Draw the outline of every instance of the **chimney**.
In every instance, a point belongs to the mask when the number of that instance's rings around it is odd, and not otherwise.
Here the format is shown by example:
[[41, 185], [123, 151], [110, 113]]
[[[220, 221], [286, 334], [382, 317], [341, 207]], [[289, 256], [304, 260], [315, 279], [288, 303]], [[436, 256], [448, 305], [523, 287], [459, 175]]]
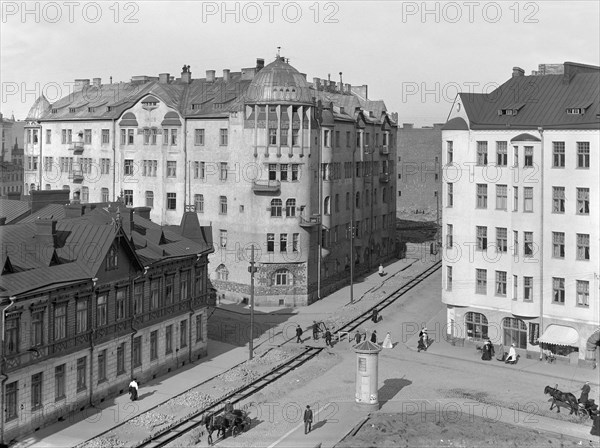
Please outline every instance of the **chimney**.
[[69, 202], [69, 198], [70, 192], [67, 190], [36, 190], [30, 192], [30, 198], [31, 214], [50, 204], [65, 204]]
[[338, 91], [341, 93], [343, 93], [343, 90], [344, 86], [342, 76], [342, 72], [339, 72], [340, 77], [340, 81], [338, 83]]
[[403, 123], [403, 129], [413, 129], [414, 124], [412, 123]]
[[2, 217], [1, 219], [0, 217], [0, 226], [2, 226], [6, 224], [6, 219], [7, 219], [6, 217]]
[[209, 82], [214, 82], [215, 80], [215, 70], [207, 70], [206, 73], [206, 81]]
[[110, 80], [110, 84], [112, 84], [113, 77], [111, 75], [109, 79]]
[[183, 68], [181, 75], [181, 82], [186, 84], [190, 84], [191, 82], [191, 75], [190, 66], [188, 65], [184, 65]]
[[75, 79], [74, 82], [73, 92], [82, 90], [90, 84], [90, 80], [88, 79]]
[[93, 86], [97, 87], [98, 88], [102, 87], [101, 86], [101, 78], [93, 78]]
[[84, 205], [77, 203], [72, 203], [64, 206], [65, 208], [65, 217], [66, 219], [71, 218], [77, 218], [83, 216], [85, 213], [85, 205]]
[[[36, 230], [35, 237], [37, 243], [49, 246], [55, 248], [56, 231], [56, 227], [57, 221], [49, 219], [39, 219], [35, 221], [35, 226]], [[40, 248], [39, 250], [45, 250]]]
[[519, 67], [513, 67], [512, 77], [524, 76], [524, 69], [523, 69]]
[[168, 73], [160, 73], [159, 76], [159, 83], [162, 84], [168, 84], [170, 80], [170, 74]]
[[228, 69], [224, 69], [223, 72], [223, 81], [225, 82], [229, 82], [230, 80], [230, 70]]
[[320, 78], [315, 78], [317, 77], [313, 78], [313, 86], [315, 90], [321, 90], [320, 85]]
[[345, 93], [347, 94], [351, 94], [351, 84], [347, 83], [345, 85]]
[[257, 58], [256, 63], [256, 70], [257, 72], [264, 68], [265, 63], [264, 59], [260, 58]]

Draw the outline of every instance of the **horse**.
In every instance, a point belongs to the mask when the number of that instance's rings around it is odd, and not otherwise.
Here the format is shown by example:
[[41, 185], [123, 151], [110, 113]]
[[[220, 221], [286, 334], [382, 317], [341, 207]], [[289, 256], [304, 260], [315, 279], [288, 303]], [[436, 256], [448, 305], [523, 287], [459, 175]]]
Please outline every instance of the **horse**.
[[555, 402], [560, 402], [571, 409], [570, 415], [574, 413], [578, 413], [579, 406], [578, 401], [574, 394], [570, 393], [566, 393], [559, 390], [559, 389], [546, 386], [544, 390], [544, 394], [549, 394], [552, 398], [552, 402], [550, 408], [551, 411], [555, 405], [558, 413], [560, 413], [560, 405]]
[[213, 445], [213, 440], [212, 435], [215, 430], [217, 430], [217, 439], [221, 437], [225, 438], [230, 422], [224, 416], [220, 415], [209, 414], [205, 417], [204, 422], [205, 426], [208, 436], [208, 441], [209, 445]]

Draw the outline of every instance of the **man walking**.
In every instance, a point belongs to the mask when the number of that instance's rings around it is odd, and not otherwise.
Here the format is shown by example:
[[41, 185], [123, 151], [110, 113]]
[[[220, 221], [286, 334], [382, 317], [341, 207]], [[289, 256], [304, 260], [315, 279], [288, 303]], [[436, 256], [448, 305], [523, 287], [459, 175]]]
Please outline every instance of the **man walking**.
[[311, 427], [313, 418], [313, 413], [308, 404], [304, 413], [304, 418], [305, 434], [307, 434], [311, 431]]
[[371, 341], [372, 343], [377, 344], [377, 335], [376, 330], [373, 330], [373, 332], [371, 336]]
[[326, 329], [325, 336], [325, 342], [327, 346], [332, 347], [331, 340], [332, 340], [332, 336], [330, 330], [328, 329]]
[[358, 344], [360, 343], [362, 338], [360, 333], [359, 330], [357, 330], [355, 336], [355, 343]]
[[297, 325], [296, 332], [297, 339], [296, 341], [297, 343], [301, 343], [302, 341], [301, 337], [303, 332], [302, 327], [301, 329], [300, 325]]
[[136, 401], [138, 397], [138, 391], [139, 387], [137, 382], [135, 378], [133, 378], [129, 385], [129, 389], [130, 397], [131, 401]]
[[316, 321], [313, 321], [313, 328], [312, 326], [313, 334], [313, 339], [314, 341], [318, 340], [319, 326]]

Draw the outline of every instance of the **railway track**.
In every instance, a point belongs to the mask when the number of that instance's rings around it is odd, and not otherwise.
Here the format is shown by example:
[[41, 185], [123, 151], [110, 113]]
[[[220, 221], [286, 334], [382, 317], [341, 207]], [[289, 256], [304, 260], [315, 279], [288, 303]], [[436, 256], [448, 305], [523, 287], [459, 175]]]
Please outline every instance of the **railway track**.
[[[132, 446], [139, 448], [156, 448], [163, 447], [202, 425], [202, 418], [207, 413], [218, 413], [223, 411], [224, 405], [228, 400], [234, 404], [246, 399], [275, 381], [306, 363], [323, 351], [324, 347], [308, 347], [299, 354], [271, 370], [250, 383], [235, 390], [219, 398], [219, 400], [204, 408], [194, 412], [183, 420], [154, 434], [145, 440]], [[441, 265], [441, 261], [433, 265], [381, 300], [375, 305], [334, 331], [334, 335], [351, 332], [370, 319], [374, 308], [380, 312], [391, 305], [397, 300], [437, 271]], [[89, 442], [113, 430], [120, 425], [118, 425], [110, 430], [91, 439], [79, 445], [84, 446]]]

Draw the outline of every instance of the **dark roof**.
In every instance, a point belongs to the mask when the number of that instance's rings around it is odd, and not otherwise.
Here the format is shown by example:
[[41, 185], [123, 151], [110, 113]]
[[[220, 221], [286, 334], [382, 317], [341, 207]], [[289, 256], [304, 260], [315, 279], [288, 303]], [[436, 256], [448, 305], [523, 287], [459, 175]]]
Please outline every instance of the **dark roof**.
[[354, 347], [355, 351], [359, 352], [360, 353], [376, 353], [380, 351], [381, 351], [381, 346], [375, 344], [368, 340], [364, 340], [364, 341]]
[[16, 221], [21, 217], [26, 215], [30, 210], [31, 206], [29, 201], [16, 200], [6, 199], [0, 198], [0, 218], [6, 218], [6, 224]]
[[17, 222], [22, 223], [29, 223], [34, 222], [38, 219], [49, 219], [60, 220], [65, 218], [65, 206], [61, 204], [50, 204], [25, 217]]
[[[600, 67], [584, 66], [580, 64], [565, 63], [565, 73], [556, 75], [514, 76], [489, 94], [460, 93], [460, 98], [465, 108], [471, 129], [504, 129], [508, 128], [529, 129], [540, 127], [547, 129], [600, 129], [600, 121], [598, 115], [600, 111]], [[572, 107], [585, 107], [585, 114], [567, 114], [566, 109]], [[511, 115], [498, 112], [507, 109], [517, 110], [516, 114]]]
[[447, 122], [442, 128], [442, 130], [467, 130], [469, 129], [467, 124], [465, 120], [461, 117], [455, 117]]
[[34, 272], [28, 271], [23, 271], [0, 277], [0, 296], [13, 296], [34, 291], [39, 292], [44, 290], [58, 287], [60, 285], [85, 282], [91, 280], [89, 272], [83, 268], [77, 263], [69, 263], [57, 265], [37, 268]]

